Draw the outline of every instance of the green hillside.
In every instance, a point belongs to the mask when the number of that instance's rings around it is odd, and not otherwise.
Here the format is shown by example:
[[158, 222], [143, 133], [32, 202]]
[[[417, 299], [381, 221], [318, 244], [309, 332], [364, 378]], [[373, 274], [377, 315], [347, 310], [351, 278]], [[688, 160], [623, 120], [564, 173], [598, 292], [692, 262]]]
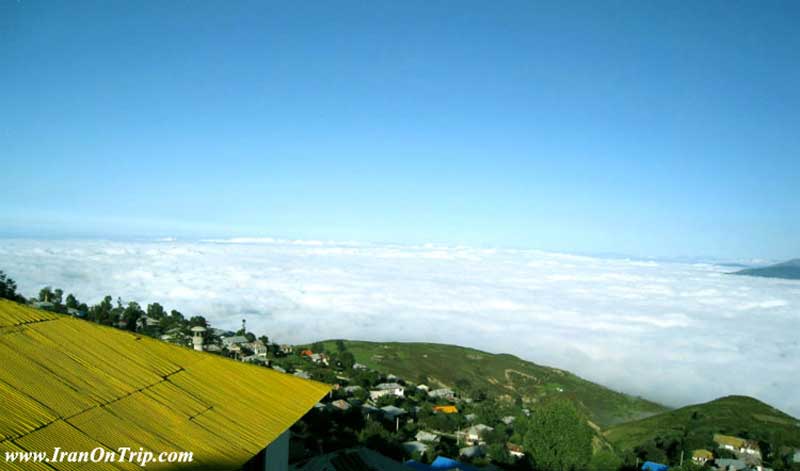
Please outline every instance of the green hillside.
[[743, 275], [763, 277], [789, 279], [800, 279], [800, 259], [794, 259], [782, 263], [771, 265], [766, 267], [746, 269], [731, 273], [737, 275]]
[[[424, 343], [381, 343], [357, 341], [345, 341], [348, 350], [353, 353], [357, 361], [384, 373], [392, 373], [412, 382], [428, 384], [432, 387], [443, 386], [474, 392], [483, 391], [489, 396], [512, 402], [520, 401], [532, 407], [537, 402], [563, 396], [574, 401], [594, 423], [603, 428], [628, 420], [633, 420], [663, 412], [669, 409], [658, 404], [619, 393], [582, 379], [566, 371], [538, 365], [508, 354], [493, 354], [473, 349], [448, 345]], [[336, 351], [335, 340], [322, 342], [328, 351]]]
[[769, 444], [772, 450], [776, 450], [783, 446], [795, 447], [800, 445], [800, 421], [768, 405], [753, 398], [742, 396], [728, 396], [706, 403], [688, 406], [640, 420], [616, 425], [607, 430], [605, 434], [608, 441], [621, 451], [632, 450], [638, 447], [656, 447], [673, 451], [667, 454], [679, 454], [681, 449], [688, 451], [700, 448], [714, 449], [712, 438], [714, 433], [720, 433], [758, 440]]

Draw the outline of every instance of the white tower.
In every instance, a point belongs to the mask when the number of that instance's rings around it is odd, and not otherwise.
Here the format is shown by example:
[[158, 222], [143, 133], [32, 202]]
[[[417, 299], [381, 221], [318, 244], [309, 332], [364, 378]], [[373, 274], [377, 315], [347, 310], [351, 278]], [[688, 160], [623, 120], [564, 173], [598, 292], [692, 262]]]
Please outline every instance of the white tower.
[[193, 335], [193, 340], [192, 338], [194, 349], [198, 351], [203, 351], [204, 335], [206, 328], [201, 326], [196, 326], [191, 328]]

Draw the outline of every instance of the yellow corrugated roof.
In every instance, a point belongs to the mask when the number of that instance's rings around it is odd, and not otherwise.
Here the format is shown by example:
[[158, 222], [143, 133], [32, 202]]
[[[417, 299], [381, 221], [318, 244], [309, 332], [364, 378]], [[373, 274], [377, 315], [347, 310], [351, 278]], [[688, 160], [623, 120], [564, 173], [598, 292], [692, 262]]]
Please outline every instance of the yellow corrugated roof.
[[727, 445], [731, 446], [735, 448], [740, 448], [744, 446], [745, 440], [741, 438], [737, 437], [720, 434], [714, 434], [713, 440], [717, 443], [723, 445]]
[[708, 459], [713, 459], [713, 454], [711, 451], [704, 449], [698, 449], [693, 451], [693, 457]]
[[[89, 451], [98, 446], [114, 450], [120, 447], [141, 448], [154, 451], [190, 451], [194, 453], [193, 467], [205, 466], [211, 469], [237, 469], [277, 437], [311, 408], [331, 388], [326, 385], [162, 342], [154, 339], [0, 300], [0, 398], [0, 453], [19, 449], [51, 452], [55, 446], [66, 450]], [[88, 469], [78, 463], [49, 463], [56, 470]], [[91, 463], [91, 469], [136, 469], [140, 467], [116, 464], [103, 468]], [[156, 463], [150, 463], [146, 469], [160, 469]], [[28, 464], [25, 469], [38, 469]]]

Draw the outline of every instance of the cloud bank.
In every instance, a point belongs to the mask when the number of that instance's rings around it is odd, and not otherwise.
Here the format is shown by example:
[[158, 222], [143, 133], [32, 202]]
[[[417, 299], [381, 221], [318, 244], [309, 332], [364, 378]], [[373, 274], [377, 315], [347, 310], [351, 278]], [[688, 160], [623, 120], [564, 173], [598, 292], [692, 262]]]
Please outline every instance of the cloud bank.
[[45, 284], [64, 288], [86, 302], [97, 302], [105, 293], [144, 303], [155, 301], [189, 315], [202, 314], [218, 327], [235, 328], [246, 317], [249, 329], [282, 342], [298, 343], [327, 338], [443, 342], [514, 354], [538, 363], [563, 368], [609, 387], [677, 406], [704, 401], [728, 394], [749, 394], [800, 417], [800, 334], [800, 282], [724, 275], [731, 269], [713, 265], [596, 258], [528, 250], [492, 250], [463, 247], [378, 245], [250, 238], [185, 242], [168, 239], [146, 242], [0, 240], [0, 267], [15, 278], [24, 294], [32, 295]]

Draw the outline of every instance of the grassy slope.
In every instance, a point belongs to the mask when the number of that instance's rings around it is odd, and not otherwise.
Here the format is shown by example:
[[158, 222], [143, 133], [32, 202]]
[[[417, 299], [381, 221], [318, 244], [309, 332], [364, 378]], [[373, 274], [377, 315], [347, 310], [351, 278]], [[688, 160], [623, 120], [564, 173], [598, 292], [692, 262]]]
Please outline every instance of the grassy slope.
[[[588, 415], [593, 422], [604, 428], [623, 421], [637, 419], [666, 411], [665, 407], [652, 402], [622, 394], [582, 379], [568, 372], [535, 364], [507, 354], [492, 354], [468, 348], [448, 345], [424, 343], [382, 343], [355, 341], [346, 341], [347, 349], [353, 353], [357, 361], [381, 372], [394, 374], [413, 382], [424, 380], [428, 385], [453, 387], [457, 380], [467, 380], [475, 387], [481, 387], [491, 396], [514, 400], [519, 397], [529, 404], [557, 397], [566, 397], [576, 402]], [[326, 350], [335, 351], [335, 341], [325, 341]]]
[[751, 438], [769, 442], [795, 446], [800, 446], [800, 421], [768, 405], [750, 397], [738, 396], [728, 396], [707, 403], [689, 406], [640, 420], [613, 426], [605, 434], [606, 438], [619, 449], [624, 450], [632, 449], [659, 436], [663, 437], [678, 434], [686, 437], [686, 441], [695, 447], [710, 446], [713, 433], [720, 433]]

